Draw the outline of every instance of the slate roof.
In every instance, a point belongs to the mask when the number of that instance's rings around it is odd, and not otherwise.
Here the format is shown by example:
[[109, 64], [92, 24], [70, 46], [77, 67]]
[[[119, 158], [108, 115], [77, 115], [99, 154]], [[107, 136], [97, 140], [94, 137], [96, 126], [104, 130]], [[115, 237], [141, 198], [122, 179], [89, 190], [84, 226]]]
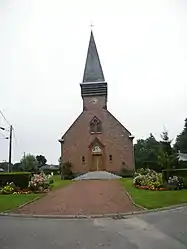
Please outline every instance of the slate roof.
[[93, 34], [92, 30], [91, 32], [90, 39], [88, 49], [87, 56], [84, 73], [83, 79], [83, 83], [87, 83], [92, 82], [90, 83], [97, 82], [105, 82], [105, 80], [99, 57]]

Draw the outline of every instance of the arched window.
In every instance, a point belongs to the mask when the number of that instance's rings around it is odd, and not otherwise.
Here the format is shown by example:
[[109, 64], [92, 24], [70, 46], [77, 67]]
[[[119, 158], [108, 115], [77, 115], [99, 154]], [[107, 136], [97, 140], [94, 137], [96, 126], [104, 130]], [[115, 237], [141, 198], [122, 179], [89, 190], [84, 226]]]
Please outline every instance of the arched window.
[[93, 133], [101, 133], [102, 131], [102, 125], [100, 120], [98, 119], [96, 118], [98, 117], [94, 117], [90, 123], [90, 132]]

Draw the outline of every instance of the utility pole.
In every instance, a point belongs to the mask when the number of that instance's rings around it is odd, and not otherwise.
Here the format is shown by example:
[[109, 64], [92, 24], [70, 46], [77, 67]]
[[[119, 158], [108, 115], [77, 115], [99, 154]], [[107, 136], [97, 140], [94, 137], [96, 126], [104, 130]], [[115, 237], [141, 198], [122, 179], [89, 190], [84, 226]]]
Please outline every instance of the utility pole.
[[8, 167], [8, 171], [9, 173], [11, 168], [12, 154], [12, 132], [13, 128], [11, 124], [10, 128], [9, 143], [9, 156]]

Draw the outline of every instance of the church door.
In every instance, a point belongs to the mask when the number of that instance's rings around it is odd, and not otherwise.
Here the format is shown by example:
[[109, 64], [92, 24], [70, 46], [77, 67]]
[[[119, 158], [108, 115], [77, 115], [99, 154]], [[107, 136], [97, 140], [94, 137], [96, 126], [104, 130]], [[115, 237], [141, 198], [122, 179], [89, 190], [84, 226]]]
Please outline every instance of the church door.
[[102, 154], [98, 155], [92, 155], [92, 166], [90, 170], [93, 171], [100, 171], [104, 170], [103, 167], [103, 165]]

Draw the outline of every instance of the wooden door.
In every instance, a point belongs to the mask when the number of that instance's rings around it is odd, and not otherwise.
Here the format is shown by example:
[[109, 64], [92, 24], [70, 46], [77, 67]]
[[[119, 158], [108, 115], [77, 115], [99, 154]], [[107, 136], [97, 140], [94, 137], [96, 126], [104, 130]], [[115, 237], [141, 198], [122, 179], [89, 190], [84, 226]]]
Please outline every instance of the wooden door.
[[102, 155], [101, 154], [99, 155], [92, 155], [92, 166], [90, 170], [93, 171], [100, 171], [104, 170], [103, 165]]

